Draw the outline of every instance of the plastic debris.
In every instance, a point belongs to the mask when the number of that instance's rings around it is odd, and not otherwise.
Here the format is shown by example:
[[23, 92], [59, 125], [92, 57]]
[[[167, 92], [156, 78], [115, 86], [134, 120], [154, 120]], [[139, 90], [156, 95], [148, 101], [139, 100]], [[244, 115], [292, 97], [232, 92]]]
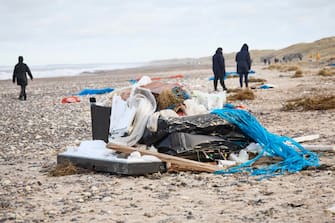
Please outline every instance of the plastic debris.
[[[298, 143], [289, 137], [276, 135], [269, 132], [258, 122], [254, 116], [244, 110], [232, 109], [216, 109], [211, 113], [217, 115], [231, 123], [236, 125], [247, 135], [257, 142], [262, 148], [262, 150], [255, 158], [235, 167], [233, 167], [228, 170], [217, 171], [216, 173], [220, 174], [242, 172], [251, 172], [252, 175], [263, 175], [272, 176], [282, 174], [286, 171], [291, 172], [297, 172], [308, 166], [319, 166], [319, 160], [316, 154], [305, 149]], [[274, 157], [277, 156], [283, 158], [283, 161], [264, 167], [257, 169], [252, 168], [251, 165], [261, 157], [263, 156], [265, 152], [270, 156]]]
[[70, 96], [68, 97], [64, 97], [61, 101], [62, 104], [71, 103], [81, 102], [80, 101], [80, 99], [76, 96]]

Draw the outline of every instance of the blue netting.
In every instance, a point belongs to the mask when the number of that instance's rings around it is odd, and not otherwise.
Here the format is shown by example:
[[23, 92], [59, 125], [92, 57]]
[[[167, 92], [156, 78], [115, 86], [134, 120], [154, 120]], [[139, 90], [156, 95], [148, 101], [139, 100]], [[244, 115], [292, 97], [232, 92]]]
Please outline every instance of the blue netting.
[[[249, 172], [253, 175], [266, 175], [273, 176], [278, 174], [282, 174], [286, 171], [291, 172], [297, 172], [308, 166], [319, 166], [319, 160], [316, 154], [305, 149], [298, 143], [289, 137], [276, 135], [269, 132], [247, 111], [227, 108], [229, 109], [214, 109], [211, 113], [217, 115], [231, 123], [236, 125], [247, 135], [257, 142], [262, 147], [262, 151], [253, 159], [246, 162], [238, 166], [233, 167], [227, 170], [222, 170], [214, 172], [217, 174], [244, 172]], [[283, 158], [283, 161], [264, 167], [256, 169], [251, 167], [252, 164], [265, 154], [269, 156], [275, 156]]]

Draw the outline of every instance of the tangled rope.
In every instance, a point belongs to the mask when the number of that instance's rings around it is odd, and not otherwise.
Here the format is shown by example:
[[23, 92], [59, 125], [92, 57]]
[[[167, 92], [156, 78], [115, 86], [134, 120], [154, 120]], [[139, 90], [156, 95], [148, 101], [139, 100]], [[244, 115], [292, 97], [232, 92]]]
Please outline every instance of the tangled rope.
[[[299, 171], [308, 166], [319, 166], [319, 160], [317, 154], [305, 149], [296, 141], [289, 137], [276, 135], [269, 132], [247, 111], [243, 110], [226, 108], [222, 109], [215, 109], [210, 113], [215, 114], [231, 123], [236, 125], [247, 135], [256, 141], [262, 148], [261, 152], [253, 159], [235, 167], [225, 170], [216, 171], [215, 174], [220, 174], [242, 172], [249, 172], [253, 175], [265, 175], [272, 176], [282, 174], [286, 171], [291, 173]], [[283, 158], [283, 161], [264, 167], [256, 169], [250, 166], [265, 154], [268, 156], [278, 156]]]

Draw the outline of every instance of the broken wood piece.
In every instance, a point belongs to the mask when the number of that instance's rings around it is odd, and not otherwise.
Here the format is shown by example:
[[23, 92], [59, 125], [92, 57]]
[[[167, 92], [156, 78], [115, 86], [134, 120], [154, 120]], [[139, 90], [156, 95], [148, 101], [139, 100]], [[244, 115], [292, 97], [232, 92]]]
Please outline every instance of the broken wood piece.
[[295, 141], [300, 143], [302, 142], [311, 141], [319, 138], [319, 134], [314, 134], [316, 135], [310, 135], [306, 136], [298, 137], [293, 138]]
[[213, 165], [195, 161], [186, 159], [161, 153], [143, 149], [131, 147], [123, 145], [120, 145], [112, 143], [108, 143], [106, 147], [116, 151], [121, 152], [128, 154], [133, 153], [131, 152], [137, 151], [141, 153], [141, 155], [152, 155], [157, 157], [163, 161], [169, 163], [174, 166], [178, 167], [178, 170], [189, 171], [210, 172], [214, 172], [220, 169], [218, 166]]
[[309, 151], [322, 152], [335, 152], [335, 145], [306, 145], [302, 144], [302, 146], [306, 149], [311, 150]]

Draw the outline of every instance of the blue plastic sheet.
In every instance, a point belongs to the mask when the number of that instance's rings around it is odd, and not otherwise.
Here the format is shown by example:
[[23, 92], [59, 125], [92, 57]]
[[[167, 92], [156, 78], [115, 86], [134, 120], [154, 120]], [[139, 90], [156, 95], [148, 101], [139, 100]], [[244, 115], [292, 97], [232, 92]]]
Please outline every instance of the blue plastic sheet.
[[114, 91], [114, 88], [105, 88], [101, 89], [85, 89], [81, 91], [78, 95], [82, 96], [85, 95], [103, 94], [108, 93]]
[[261, 89], [266, 89], [273, 88], [273, 86], [266, 84], [264, 84], [258, 87]]

